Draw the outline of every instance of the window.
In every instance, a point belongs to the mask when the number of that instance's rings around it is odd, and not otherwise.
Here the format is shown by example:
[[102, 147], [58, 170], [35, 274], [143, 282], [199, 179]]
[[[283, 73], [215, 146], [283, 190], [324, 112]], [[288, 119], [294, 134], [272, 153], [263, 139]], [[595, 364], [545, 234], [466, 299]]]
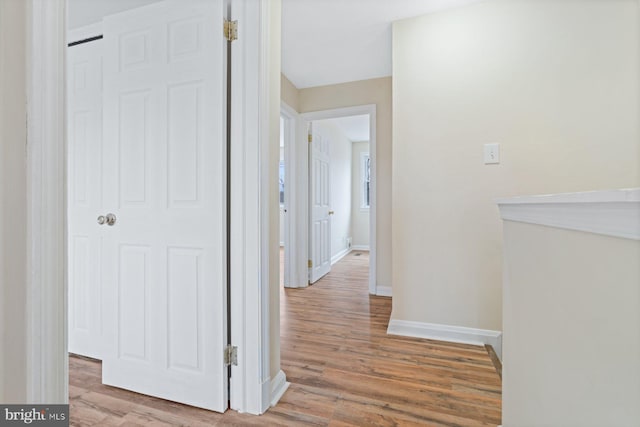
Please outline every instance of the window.
[[284, 161], [281, 161], [279, 165], [279, 202], [282, 207], [284, 204], [284, 190], [285, 176], [285, 172]]
[[370, 160], [369, 153], [361, 153], [361, 190], [362, 188], [361, 207], [363, 209], [370, 209]]

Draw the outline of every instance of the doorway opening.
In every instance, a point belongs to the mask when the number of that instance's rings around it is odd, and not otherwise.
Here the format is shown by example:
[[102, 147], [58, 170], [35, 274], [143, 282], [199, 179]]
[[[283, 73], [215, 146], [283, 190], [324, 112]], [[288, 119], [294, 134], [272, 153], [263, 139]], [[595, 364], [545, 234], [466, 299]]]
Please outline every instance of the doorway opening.
[[[229, 41], [221, 34], [206, 44], [198, 42], [204, 34], [211, 33], [229, 16], [224, 2], [189, 2], [188, 6], [169, 1], [120, 4], [92, 16], [98, 23], [69, 30], [67, 54], [68, 202], [68, 352], [100, 360], [101, 384], [223, 413], [229, 406], [229, 382], [232, 356], [225, 353], [230, 346], [229, 263], [229, 110], [227, 102], [229, 84]], [[80, 6], [70, 1], [70, 15], [77, 18]]]
[[288, 234], [286, 229], [287, 215], [287, 209], [285, 203], [286, 172], [285, 151], [285, 136], [287, 128], [287, 117], [281, 113], [280, 120], [279, 160], [279, 178], [279, 237], [280, 254], [279, 258], [280, 262], [279, 265], [280, 289], [284, 288], [284, 283], [289, 281], [288, 277], [285, 279], [286, 270], [285, 269], [286, 252], [287, 248], [285, 244], [287, 240], [284, 235]]
[[[199, 48], [210, 49], [212, 44], [200, 44], [209, 23], [221, 26], [213, 29], [210, 40], [223, 39], [224, 46], [228, 45], [225, 35], [231, 38], [233, 31], [222, 31], [225, 20], [245, 22], [245, 29], [257, 30], [242, 42], [234, 42], [234, 54], [231, 59], [237, 77], [231, 80], [234, 103], [231, 122], [232, 156], [232, 194], [239, 195], [231, 200], [232, 232], [244, 238], [235, 240], [232, 248], [231, 325], [233, 342], [242, 344], [237, 365], [232, 365], [231, 409], [260, 415], [279, 398], [277, 391], [285, 389], [286, 378], [281, 371], [271, 377], [270, 348], [279, 344], [270, 334], [269, 299], [271, 289], [268, 277], [270, 257], [263, 243], [269, 238], [268, 181], [264, 172], [269, 169], [269, 127], [275, 124], [266, 113], [264, 100], [273, 99], [269, 78], [278, 68], [268, 60], [278, 48], [268, 37], [276, 6], [232, 0], [193, 2], [202, 7], [224, 6], [222, 16], [214, 17], [198, 13], [192, 18], [182, 19], [181, 14], [189, 9], [183, 3], [170, 0], [163, 3], [169, 6], [180, 4], [181, 9], [170, 17], [172, 35], [177, 43], [145, 43], [146, 31], [135, 31], [120, 39], [128, 48], [119, 61], [128, 69], [144, 66], [159, 49], [172, 48], [171, 60], [179, 61], [195, 53]], [[71, 196], [67, 188], [66, 161], [68, 139], [66, 133], [66, 77], [68, 73], [65, 63], [67, 44], [65, 22], [68, 0], [33, 2], [27, 9], [27, 105], [28, 122], [27, 145], [28, 264], [26, 317], [29, 330], [26, 346], [26, 360], [29, 370], [26, 393], [29, 401], [63, 403], [69, 398], [68, 358], [67, 255], [67, 201]], [[208, 351], [222, 362], [202, 365], [225, 372], [223, 360], [234, 360], [221, 339], [222, 349]], [[186, 98], [198, 90], [197, 76], [189, 84], [172, 86], [177, 99], [181, 88]], [[146, 105], [144, 93], [133, 91], [128, 99], [130, 107]], [[165, 357], [169, 352], [148, 351], [149, 357]], [[135, 117], [123, 113], [123, 117], [133, 124], [140, 123]], [[196, 374], [197, 369], [184, 369], [173, 364], [174, 371], [187, 371]], [[134, 260], [122, 256], [124, 262], [140, 260], [144, 257], [139, 254]], [[206, 114], [206, 125], [211, 126], [210, 118], [220, 116]], [[165, 327], [155, 322], [147, 322], [150, 327]], [[124, 224], [123, 217], [117, 215], [117, 224]], [[213, 310], [200, 311], [208, 317]], [[178, 253], [186, 258], [194, 254]], [[216, 83], [217, 91], [225, 85]], [[162, 149], [153, 154], [164, 155]], [[109, 5], [123, 2], [102, 2]], [[212, 336], [203, 332], [207, 340]], [[208, 59], [220, 57], [205, 55]], [[191, 25], [200, 21], [203, 25]]]
[[[288, 288], [301, 288], [313, 283], [328, 271], [330, 267], [352, 251], [370, 252], [370, 259], [375, 261], [375, 105], [367, 105], [331, 110], [300, 114], [284, 103], [281, 108], [280, 133], [279, 195], [280, 209], [280, 263], [281, 267], [280, 286]], [[324, 230], [325, 236], [323, 243], [313, 239], [314, 226], [311, 216], [314, 211], [314, 197], [326, 197], [323, 204], [316, 207], [324, 216], [324, 224], [316, 225], [316, 230]], [[327, 151], [323, 171], [318, 168], [318, 180], [324, 175], [324, 184], [313, 178], [313, 148]], [[368, 264], [368, 285], [370, 294], [377, 294], [375, 275], [375, 262]], [[324, 274], [317, 274], [317, 265], [325, 268]], [[315, 145], [313, 139], [313, 125], [317, 131]]]
[[[375, 104], [357, 106], [299, 114], [299, 132], [298, 139], [303, 152], [297, 158], [296, 169], [292, 179], [304, 183], [304, 190], [295, 191], [294, 196], [303, 199], [303, 205], [294, 216], [304, 230], [292, 244], [297, 252], [303, 253], [308, 256], [299, 263], [307, 275], [309, 282], [313, 282], [327, 272], [333, 262], [337, 262], [341, 257], [355, 250], [369, 250], [368, 281], [369, 294], [381, 295], [378, 291], [376, 271], [376, 108]], [[344, 180], [336, 179], [336, 185], [342, 185], [336, 193], [348, 193], [347, 202], [342, 204], [342, 209], [350, 213], [341, 220], [342, 228], [338, 227], [332, 239], [327, 228], [332, 226], [328, 220], [323, 227], [323, 220], [336, 216], [337, 210], [330, 207], [330, 174], [332, 137], [339, 141], [340, 137], [325, 136], [327, 124], [335, 129], [347, 128], [368, 128], [368, 133], [364, 130], [345, 138], [351, 145], [351, 150], [346, 150], [344, 145], [338, 146], [351, 161], [342, 160], [342, 164], [350, 164], [350, 173], [341, 172], [349, 182], [346, 186]], [[324, 234], [326, 242], [313, 238], [314, 231]], [[325, 187], [322, 183], [323, 179], [327, 182]], [[344, 138], [345, 130], [340, 131]]]
[[370, 118], [368, 114], [355, 115], [310, 121], [309, 178], [310, 216], [309, 238], [310, 268], [310, 284], [315, 283], [330, 271], [331, 267], [353, 251], [358, 251], [356, 256], [369, 251], [369, 234], [371, 195]]

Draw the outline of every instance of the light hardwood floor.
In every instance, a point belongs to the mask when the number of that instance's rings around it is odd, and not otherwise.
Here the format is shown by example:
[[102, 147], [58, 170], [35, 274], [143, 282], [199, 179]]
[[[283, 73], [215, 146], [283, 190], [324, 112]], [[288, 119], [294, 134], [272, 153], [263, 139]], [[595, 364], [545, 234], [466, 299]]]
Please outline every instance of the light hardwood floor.
[[372, 426], [418, 425], [423, 426], [494, 426], [501, 423], [501, 381], [484, 347], [440, 342], [387, 335], [386, 330], [391, 309], [391, 298], [368, 296], [368, 252], [353, 252], [333, 267], [330, 274], [308, 289], [283, 289], [281, 293], [281, 364], [291, 385], [278, 405], [261, 417], [239, 414], [233, 411], [218, 414], [106, 386], [100, 384], [100, 363], [75, 357], [70, 357], [70, 381], [71, 425], [150, 426], [188, 425], [199, 426], [211, 425]]

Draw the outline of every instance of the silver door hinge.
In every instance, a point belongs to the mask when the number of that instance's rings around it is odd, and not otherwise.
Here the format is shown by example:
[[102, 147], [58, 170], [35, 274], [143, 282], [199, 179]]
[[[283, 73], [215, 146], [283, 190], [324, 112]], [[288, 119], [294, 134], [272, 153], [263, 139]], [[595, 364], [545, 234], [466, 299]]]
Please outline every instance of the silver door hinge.
[[238, 365], [237, 358], [237, 346], [235, 346], [227, 345], [224, 350], [224, 362], [225, 366], [227, 366], [231, 365], [236, 366]]
[[236, 21], [225, 20], [224, 23], [224, 36], [228, 41], [232, 41], [237, 40], [238, 36], [238, 23], [237, 19]]

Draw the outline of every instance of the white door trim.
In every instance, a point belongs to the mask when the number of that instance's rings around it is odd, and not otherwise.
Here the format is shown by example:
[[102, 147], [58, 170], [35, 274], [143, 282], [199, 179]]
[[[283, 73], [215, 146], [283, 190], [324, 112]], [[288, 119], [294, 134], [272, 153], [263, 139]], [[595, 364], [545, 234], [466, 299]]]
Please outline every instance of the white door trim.
[[[66, 120], [65, 102], [66, 0], [28, 0], [27, 24], [28, 44], [27, 61], [28, 77], [28, 150], [27, 154], [28, 254], [27, 300], [25, 310], [27, 321], [27, 397], [30, 403], [68, 403], [67, 308], [66, 259], [66, 188], [65, 184]], [[233, 2], [233, 19], [241, 20], [238, 40], [234, 42], [234, 75], [244, 77], [234, 79], [234, 138], [232, 142], [234, 159], [232, 218], [242, 218], [242, 222], [232, 222], [232, 236], [237, 239], [232, 249], [232, 319], [233, 325], [232, 338], [239, 351], [239, 366], [233, 367], [231, 402], [232, 409], [257, 414], [264, 412], [271, 404], [269, 308], [268, 253], [268, 218], [267, 179], [261, 179], [268, 166], [268, 120], [267, 116], [269, 37], [268, 0], [256, 2]]]
[[231, 117], [231, 252], [231, 344], [238, 347], [238, 366], [232, 366], [230, 402], [231, 408], [241, 412], [260, 414], [266, 411], [271, 403], [270, 350], [270, 309], [279, 310], [279, 307], [270, 307], [269, 258], [269, 225], [270, 217], [269, 206], [269, 113], [269, 0], [261, 0], [257, 2], [232, 1], [232, 20], [238, 20], [238, 40], [233, 42], [231, 67], [233, 71]]
[[307, 286], [307, 269], [300, 271], [298, 267], [308, 259], [299, 251], [301, 230], [306, 230], [306, 225], [300, 224], [301, 217], [298, 213], [300, 209], [299, 197], [300, 187], [305, 184], [299, 180], [290, 178], [297, 176], [297, 169], [299, 165], [298, 159], [300, 150], [300, 121], [299, 114], [290, 106], [282, 101], [281, 106], [281, 115], [284, 119], [285, 124], [284, 137], [285, 171], [285, 207], [286, 211], [284, 224], [285, 228], [285, 243], [284, 248], [285, 260], [284, 264], [285, 272], [284, 287], [296, 288]]
[[65, 68], [66, 48], [65, 44], [66, 0], [29, 0], [27, 14], [27, 109], [27, 196], [28, 214], [27, 237], [27, 295], [26, 299], [27, 337], [27, 400], [31, 403], [68, 403], [67, 308], [66, 257], [66, 209], [65, 162], [66, 142]]
[[[376, 272], [376, 249], [377, 245], [376, 234], [376, 220], [377, 204], [376, 187], [377, 170], [376, 137], [376, 104], [365, 105], [327, 110], [310, 112], [299, 114], [303, 123], [302, 127], [306, 129], [309, 122], [316, 120], [320, 120], [358, 115], [368, 114], [370, 118], [370, 138], [371, 182], [370, 211], [370, 224], [369, 228], [370, 240], [369, 283], [369, 293], [373, 295], [378, 295]], [[308, 179], [309, 170], [308, 163], [305, 156], [304, 160], [298, 163], [298, 174], [293, 179], [299, 182], [305, 177]], [[297, 249], [300, 254], [303, 250], [308, 252], [308, 233], [303, 236], [299, 236], [298, 241], [300, 245]], [[308, 222], [309, 212], [308, 205], [305, 205], [304, 210], [300, 210], [300, 215], [304, 216]], [[308, 256], [301, 261], [299, 261], [298, 268], [307, 271], [306, 261]], [[304, 197], [306, 202], [307, 186], [302, 190], [299, 189], [297, 196], [302, 199], [302, 191], [304, 191]], [[308, 145], [306, 145], [306, 151], [308, 151]], [[388, 296], [386, 291], [384, 296]]]
[[[290, 190], [285, 195], [285, 200], [289, 200], [288, 206], [289, 248], [289, 283], [285, 283], [285, 287], [296, 288], [308, 287], [308, 270], [307, 266], [308, 254], [308, 156], [307, 130], [306, 123], [296, 111], [286, 103], [281, 102], [281, 114], [285, 116], [293, 126], [288, 129], [289, 133], [285, 137], [285, 158], [287, 181], [284, 191]], [[287, 252], [285, 244], [285, 257]]]

